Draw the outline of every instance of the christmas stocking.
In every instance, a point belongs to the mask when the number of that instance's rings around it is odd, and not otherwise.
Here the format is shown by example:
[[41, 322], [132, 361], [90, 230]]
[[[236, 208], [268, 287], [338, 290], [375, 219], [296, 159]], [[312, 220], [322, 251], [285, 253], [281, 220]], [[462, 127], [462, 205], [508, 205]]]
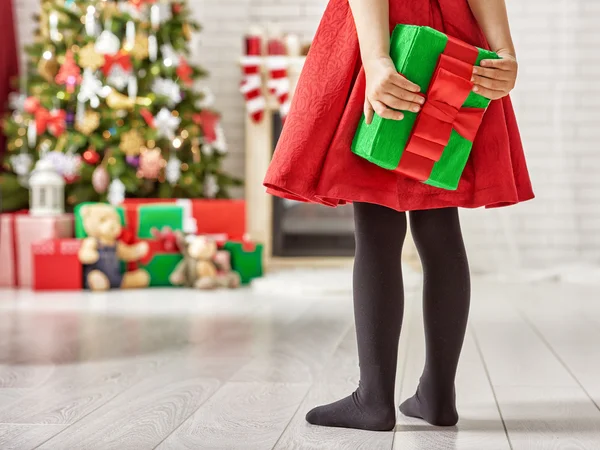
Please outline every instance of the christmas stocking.
[[271, 93], [276, 96], [277, 99], [280, 106], [280, 114], [283, 120], [287, 115], [290, 108], [290, 86], [287, 69], [288, 64], [288, 60], [287, 56], [281, 55], [271, 55], [267, 57], [267, 65], [269, 72], [269, 79], [267, 85]]
[[246, 108], [248, 113], [255, 123], [262, 120], [266, 106], [266, 101], [262, 93], [262, 86], [260, 68], [261, 58], [256, 56], [245, 56], [242, 60], [243, 77], [240, 90], [245, 95]]

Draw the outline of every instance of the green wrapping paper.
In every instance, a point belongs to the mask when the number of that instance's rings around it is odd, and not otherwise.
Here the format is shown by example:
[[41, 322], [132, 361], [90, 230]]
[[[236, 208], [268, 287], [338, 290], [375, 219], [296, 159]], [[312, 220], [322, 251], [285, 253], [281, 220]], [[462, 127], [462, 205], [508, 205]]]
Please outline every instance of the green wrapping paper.
[[496, 53], [471, 46], [431, 28], [408, 25], [398, 25], [392, 34], [390, 55], [398, 71], [412, 82], [420, 86], [421, 92], [426, 93], [426, 102], [419, 114], [404, 110], [404, 119], [400, 121], [385, 119], [375, 115], [371, 124], [367, 126], [363, 115], [351, 147], [354, 153], [385, 169], [393, 170], [432, 186], [449, 190], [455, 190], [468, 160], [476, 133], [490, 100], [472, 92], [471, 73], [474, 65], [479, 65], [482, 59], [498, 59]]
[[251, 283], [252, 279], [262, 277], [263, 273], [263, 245], [250, 242], [240, 242], [228, 241], [223, 245], [223, 249], [229, 251], [231, 255], [231, 264], [233, 270], [239, 273], [242, 284], [246, 284]]

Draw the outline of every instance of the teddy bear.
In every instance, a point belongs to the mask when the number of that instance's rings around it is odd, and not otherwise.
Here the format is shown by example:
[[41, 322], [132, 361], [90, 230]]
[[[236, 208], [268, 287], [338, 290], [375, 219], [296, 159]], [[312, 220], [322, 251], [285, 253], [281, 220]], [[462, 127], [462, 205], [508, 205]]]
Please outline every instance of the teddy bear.
[[113, 288], [140, 288], [149, 286], [150, 277], [148, 273], [142, 269], [122, 273], [120, 267], [120, 261], [130, 262], [139, 260], [147, 254], [149, 248], [147, 242], [142, 242], [131, 245], [126, 245], [118, 240], [122, 230], [120, 218], [115, 208], [107, 204], [94, 204], [83, 206], [80, 211], [84, 229], [88, 237], [83, 240], [78, 255], [80, 261], [83, 265], [84, 271], [84, 286], [94, 291], [101, 291]]
[[171, 275], [170, 280], [173, 285], [183, 285], [200, 289], [212, 289], [220, 287], [236, 288], [242, 283], [239, 274], [231, 269], [227, 252], [218, 250], [217, 242], [205, 236], [190, 236], [186, 237], [177, 232], [177, 244], [184, 258], [176, 268]]

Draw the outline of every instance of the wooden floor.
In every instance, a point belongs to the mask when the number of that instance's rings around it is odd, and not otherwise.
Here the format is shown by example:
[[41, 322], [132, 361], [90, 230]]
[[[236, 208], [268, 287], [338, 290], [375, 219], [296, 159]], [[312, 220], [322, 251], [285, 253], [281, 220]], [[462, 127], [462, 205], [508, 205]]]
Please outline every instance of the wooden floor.
[[[471, 322], [458, 375], [459, 426], [443, 430], [399, 415], [395, 432], [382, 433], [312, 427], [303, 420], [310, 407], [348, 395], [357, 386], [357, 365], [351, 303], [349, 296], [303, 299], [238, 291], [207, 294], [193, 291], [159, 290], [91, 295], [83, 293], [35, 295], [28, 292], [0, 291], [0, 449], [102, 450], [107, 449], [345, 449], [484, 449], [600, 449], [600, 300], [597, 288], [547, 284], [529, 285], [506, 285], [475, 281]], [[397, 391], [399, 400], [413, 394], [422, 366], [424, 345], [417, 292], [410, 292], [401, 343]]]

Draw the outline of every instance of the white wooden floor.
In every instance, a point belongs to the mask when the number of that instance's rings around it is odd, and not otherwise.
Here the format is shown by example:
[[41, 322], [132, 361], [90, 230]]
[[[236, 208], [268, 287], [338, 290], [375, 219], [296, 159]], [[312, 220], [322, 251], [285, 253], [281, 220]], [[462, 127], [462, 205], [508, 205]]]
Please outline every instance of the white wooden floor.
[[[458, 376], [459, 426], [441, 430], [399, 415], [395, 432], [382, 433], [312, 427], [303, 420], [308, 408], [349, 394], [356, 387], [358, 371], [349, 296], [300, 299], [241, 291], [209, 294], [182, 290], [159, 290], [91, 295], [82, 293], [35, 295], [28, 292], [0, 291], [0, 449], [102, 450], [107, 449], [349, 449], [482, 449], [600, 449], [600, 298], [598, 288], [548, 284], [528, 285], [502, 285], [480, 280], [474, 287], [472, 319]], [[423, 363], [423, 341], [418, 295], [413, 291], [408, 298], [398, 377], [398, 399], [412, 395]]]

